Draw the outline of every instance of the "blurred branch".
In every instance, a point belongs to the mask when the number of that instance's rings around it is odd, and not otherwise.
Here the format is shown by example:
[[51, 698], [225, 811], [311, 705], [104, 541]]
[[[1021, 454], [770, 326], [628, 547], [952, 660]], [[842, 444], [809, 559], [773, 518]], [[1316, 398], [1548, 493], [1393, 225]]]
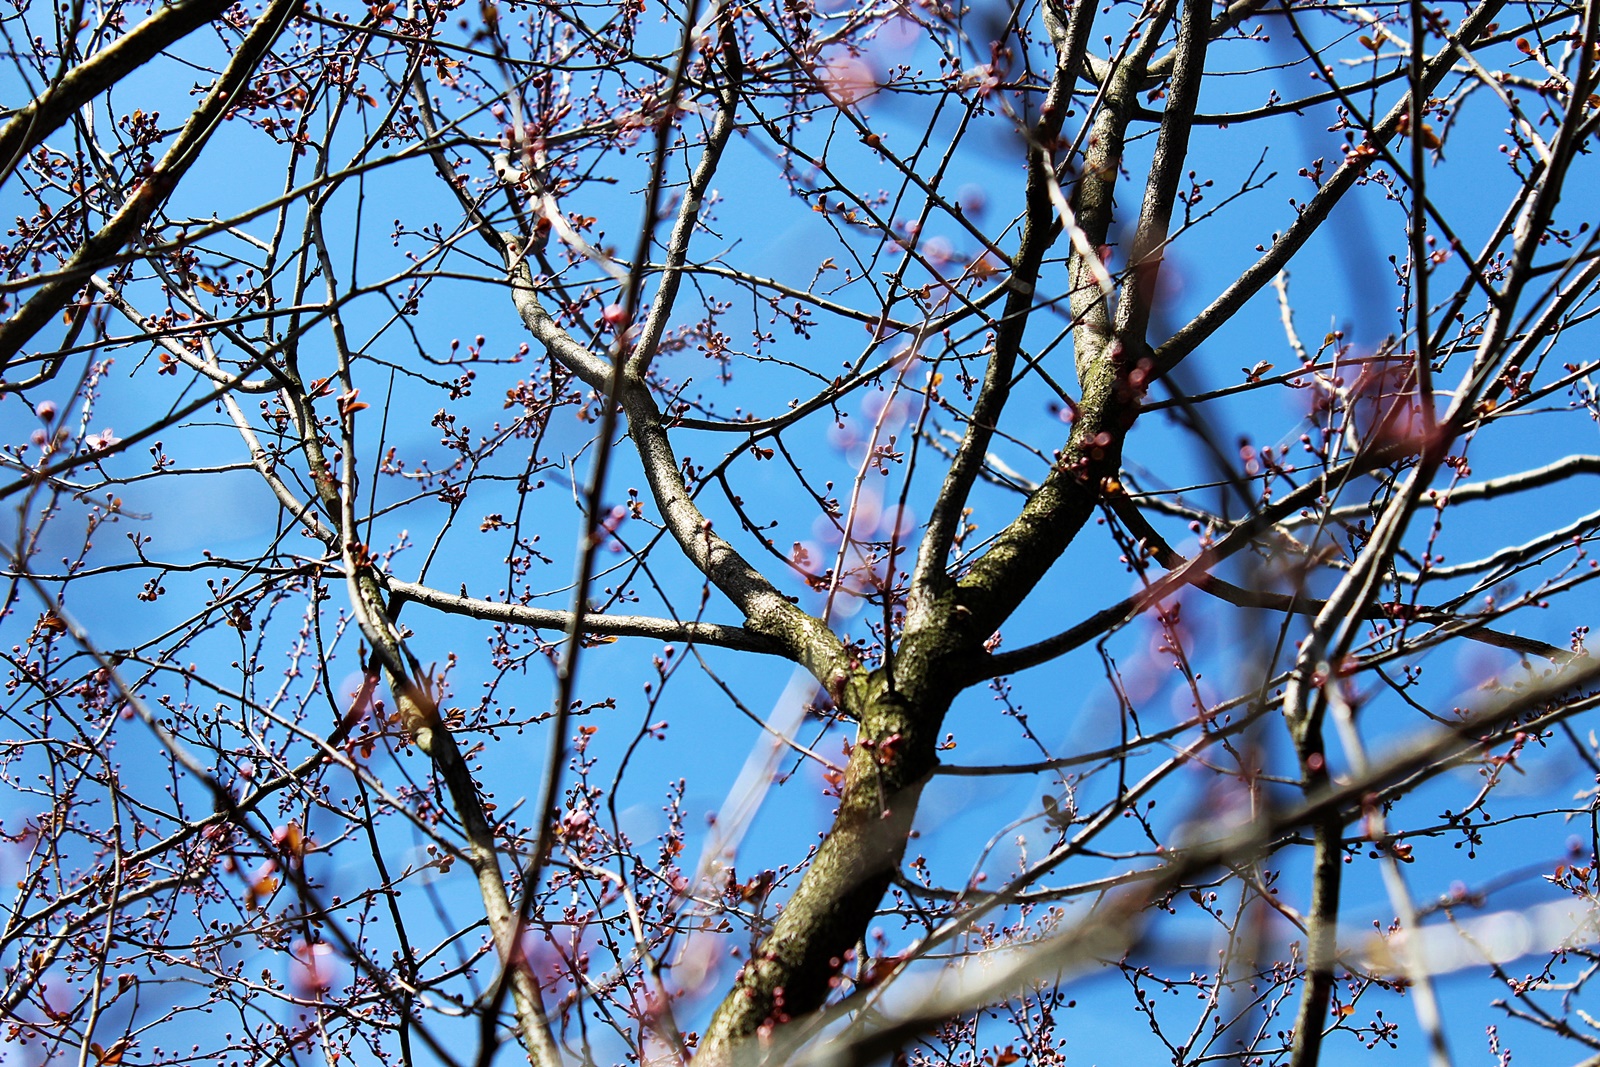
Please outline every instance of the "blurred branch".
[[[1326, 601], [1297, 593], [1287, 594], [1245, 589], [1205, 572], [1193, 579], [1192, 584], [1198, 589], [1234, 606], [1315, 615], [1326, 606]], [[1109, 505], [1134, 535], [1148, 545], [1156, 561], [1170, 571], [1188, 566], [1191, 561], [1174, 551], [1127, 497], [1119, 494], [1110, 499]], [[1571, 651], [1538, 640], [1501, 632], [1470, 622], [1452, 630], [1469, 639], [1562, 663], [1571, 657]], [[1368, 605], [1359, 617], [1390, 620], [1404, 618], [1441, 624], [1457, 622], [1463, 616], [1443, 609], [1406, 605]], [[1590, 518], [1591, 525], [1600, 522], [1598, 515]]]
[[[1010, 998], [1039, 978], [1074, 973], [1096, 958], [1121, 957], [1140, 940], [1141, 917], [1154, 904], [1215, 867], [1247, 864], [1282, 833], [1329, 817], [1342, 825], [1363, 816], [1371, 795], [1405, 779], [1415, 786], [1453, 765], [1456, 758], [1483, 747], [1483, 738], [1534, 712], [1525, 729], [1539, 729], [1600, 705], [1600, 696], [1571, 697], [1574, 692], [1600, 680], [1600, 660], [1588, 658], [1550, 672], [1515, 695], [1449, 729], [1395, 746], [1394, 754], [1286, 809], [1269, 811], [1238, 830], [1192, 848], [1173, 851], [1161, 875], [1140, 888], [1112, 894], [1090, 914], [1043, 939], [1016, 949], [1004, 965], [991, 961], [980, 977], [943, 996], [933, 987], [920, 990], [910, 1011], [891, 1012], [879, 998], [877, 1026], [850, 1042], [822, 1042], [788, 1061], [809, 1066], [861, 1067], [941, 1020]], [[1013, 895], [1009, 885], [983, 897], [967, 913], [921, 945], [919, 954], [956, 936]], [[1052, 863], [1047, 857], [1022, 877], [1031, 879]], [[1563, 701], [1561, 707], [1540, 710], [1552, 700]], [[821, 1027], [810, 1021], [804, 1029], [814, 1034]], [[901, 962], [896, 974], [905, 974], [907, 963]]]
[[[1277, 237], [1270, 249], [1224, 290], [1207, 308], [1156, 348], [1154, 354], [1157, 374], [1165, 373], [1213, 333], [1286, 266], [1308, 239], [1319, 230], [1330, 212], [1367, 169], [1371, 156], [1358, 150], [1345, 159], [1304, 205], [1288, 228]], [[1456, 48], [1474, 43], [1493, 22], [1504, 5], [1504, 0], [1485, 0], [1465, 17], [1447, 43], [1426, 65], [1421, 84], [1413, 85], [1368, 134], [1370, 144], [1384, 144], [1396, 135], [1403, 117], [1409, 114], [1411, 94], [1429, 95], [1455, 64]]]

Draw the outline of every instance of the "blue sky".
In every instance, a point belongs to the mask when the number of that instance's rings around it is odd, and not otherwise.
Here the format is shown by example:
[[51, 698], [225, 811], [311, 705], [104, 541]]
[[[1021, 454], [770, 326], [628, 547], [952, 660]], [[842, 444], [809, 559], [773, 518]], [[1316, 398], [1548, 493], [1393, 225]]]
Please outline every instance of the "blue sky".
[[[691, 856], [701, 847], [706, 814], [722, 808], [761, 731], [696, 669], [680, 670], [651, 706], [642, 687], [657, 678], [648, 641], [626, 639], [583, 652], [577, 694], [586, 703], [614, 696], [617, 706], [575, 721], [600, 727], [589, 750], [605, 784], [644, 720], [670, 724], [635, 752], [617, 804], [622, 828], [641, 843], [665, 828], [662, 804], [672, 781], [686, 776]], [[1169, 256], [1160, 328], [1173, 328], [1205, 304], [1313, 191], [1297, 169], [1341, 155], [1331, 107], [1196, 135], [1191, 156], [1212, 203], [1236, 189], [1258, 163], [1278, 177], [1181, 238]], [[1397, 290], [1387, 262], [1403, 208], [1375, 185], [1360, 189], [1290, 267], [1297, 325], [1310, 344], [1337, 327], [1365, 354], [1396, 329]], [[803, 288], [812, 280], [830, 233], [815, 213], [782, 198], [771, 159], [748, 137], [731, 146], [715, 184], [720, 198], [699, 249]], [[119, 488], [135, 526], [167, 560], [258, 551], [279, 522], [275, 502], [250, 470], [155, 479]], [[408, 351], [407, 328], [436, 357], [483, 334], [485, 354], [508, 357], [525, 338], [502, 287], [443, 278], [430, 284], [419, 316], [394, 326], [381, 299], [358, 300], [347, 314], [358, 347], [377, 359]], [[941, 885], [962, 885], [997, 827], [1040, 810], [1041, 797], [1061, 788], [1047, 776], [936, 777], [921, 806], [918, 841]], [[822, 322], [809, 339], [780, 335], [770, 352], [810, 371], [742, 358], [726, 385], [697, 353], [663, 359], [664, 372], [727, 411], [772, 412], [865, 353], [872, 341], [858, 323]], [[417, 239], [387, 240], [390, 223], [455, 222], [460, 212], [423, 160], [376, 171], [338, 194], [336, 245], [352, 247], [362, 226], [359, 260], [341, 259], [347, 282], [371, 282], [403, 266]], [[1092, 647], [1010, 681], [1009, 700], [1056, 755], [1115, 739], [1121, 723], [1102, 657]], [[1090, 526], [1003, 632], [1007, 649], [1059, 630], [1137, 588], [1104, 529]], [[1488, 830], [1477, 861], [1446, 839], [1418, 841], [1410, 876], [1419, 902], [1510, 868], [1562, 861], [1575, 834], [1587, 850], [1588, 827], [1549, 817]], [[570, 479], [587, 480], [589, 427], [559, 410], [543, 446], [553, 465], [533, 523], [552, 562], [528, 579], [546, 606], [565, 606], [581, 516]], [[265, 156], [259, 140], [225, 128], [174, 199], [169, 217], [225, 215], [280, 191], [282, 156]], [[1511, 182], [1482, 123], [1464, 125], [1428, 178], [1440, 205], [1469, 241], [1492, 224]], [[438, 392], [361, 367], [363, 468], [371, 470], [378, 433], [411, 464], [449, 462], [431, 420]], [[830, 816], [819, 773], [809, 766], [769, 793], [736, 858], [741, 875], [796, 862]], [[1116, 970], [1082, 980], [1068, 1050], [1074, 1063], [1159, 1062], [1162, 1050], [1129, 1009], [1130, 993]], [[142, 575], [96, 577], [94, 599], [68, 601], [105, 648], [146, 640], [192, 613], [204, 576], [169, 575], [167, 598], [149, 605], [134, 602]], [[1294, 364], [1269, 289], [1183, 365], [1183, 388], [1192, 393], [1238, 382], [1257, 361]], [[480, 483], [428, 576], [435, 587], [489, 596], [506, 586], [505, 535], [479, 531], [482, 516], [515, 506], [511, 488]], [[1445, 528], [1447, 558], [1468, 559], [1590, 510], [1593, 492], [1576, 482], [1541, 491], [1538, 510], [1481, 503]], [[1465, 972], [1440, 979], [1449, 1033], [1461, 1064], [1485, 1057], [1484, 1026], [1497, 1023], [1521, 1059], [1566, 1055], [1568, 1046], [1486, 1008], [1494, 982]], [[1247, 651], [1258, 622], [1192, 593], [1181, 598], [1207, 695], [1221, 698], [1255, 677]], [[1597, 450], [1582, 414], [1523, 419], [1470, 450], [1475, 479]], [[839, 406], [841, 430], [820, 418], [783, 440], [811, 478], [847, 492], [883, 397], [869, 391]], [[983, 223], [1013, 217], [1024, 178], [1006, 121], [992, 117], [952, 168], [945, 187], [984, 193]], [[960, 698], [947, 723], [950, 763], [1015, 762], [1040, 754], [981, 685]], [[457, 656], [452, 702], [468, 707], [490, 678], [484, 626], [411, 607], [405, 616], [423, 664]], [[776, 526], [771, 539], [829, 547], [807, 499], [779, 465], [745, 455], [730, 468], [739, 493]], [[1126, 449], [1129, 464], [1150, 487], [1211, 482], [1215, 471], [1189, 434], [1155, 413], [1141, 420]], [[1306, 412], [1303, 392], [1268, 390], [1208, 405], [1218, 439], [1296, 446]], [[92, 422], [125, 433], [174, 403], [185, 380], [132, 372], [142, 351], [121, 350]], [[999, 456], [1026, 477], [1067, 432], [1050, 392], [1032, 378], [1020, 384]], [[488, 742], [480, 781], [504, 808], [537, 794], [546, 728], [532, 724]], [[708, 649], [704, 659], [758, 717], [773, 711], [794, 681], [788, 663]], [[375, 546], [412, 545], [394, 557], [394, 574], [412, 580], [448, 511], [439, 501], [418, 501], [381, 518], [370, 539]], [[1593, 775], [1555, 745], [1524, 758], [1515, 804], [1530, 809], [1567, 802]], [[635, 152], [613, 186], [589, 186], [568, 207], [598, 217], [597, 229], [628, 251], [640, 216]], [[1500, 651], [1450, 646], [1424, 657], [1426, 699], [1444, 702], [1514, 661]], [[1215, 923], [1183, 913], [1162, 921], [1152, 964], [1182, 973], [1215, 966]], [[179, 466], [239, 463], [247, 457], [225, 419], [201, 419], [163, 442]], [[505, 417], [501, 398], [532, 365], [483, 364], [471, 399], [452, 409], [478, 434]], [[1202, 834], [1220, 802], [1199, 775], [1179, 776], [1152, 820]], [[1592, 621], [1596, 599], [1584, 586], [1546, 612], [1522, 611], [1506, 627], [1563, 645], [1572, 626]], [[1394, 825], [1426, 821], [1476, 790], [1468, 773], [1423, 788], [1393, 815]], [[1346, 886], [1352, 927], [1392, 916], [1373, 864], [1353, 863]], [[858, 188], [894, 187], [892, 170], [843, 131], [830, 158]], [[923, 136], [913, 105], [874, 98], [862, 112], [897, 152]], [[536, 658], [498, 694], [525, 715], [549, 707], [554, 687], [548, 663]], [[1165, 726], [1192, 711], [1179, 678], [1147, 677], [1143, 724]], [[696, 611], [700, 581], [668, 551], [652, 559], [652, 575], [679, 613]], [[999, 841], [982, 865], [989, 880], [1015, 869], [1019, 833], [1035, 856], [1055, 838], [1037, 819]], [[1153, 628], [1141, 621], [1107, 647], [1128, 673], [1157, 670]], [[430, 885], [449, 921], [470, 921], [478, 904], [462, 868]], [[1421, 724], [1384, 704], [1362, 724], [1373, 747], [1399, 743]], [[1020, 497], [981, 485], [972, 499], [981, 538], [1014, 513]], [[1268, 78], [1219, 79], [1201, 98], [1207, 112], [1256, 99]], [[1557, 895], [1533, 875], [1493, 894], [1489, 908], [1521, 909]], [[180, 113], [186, 88], [151, 75], [112, 101], [170, 99], [162, 110]], [[730, 435], [680, 434], [680, 455], [708, 465], [739, 443]], [[645, 483], [624, 440], [605, 495], [614, 504]], [[1407, 1000], [1376, 994], [1368, 1002], [1404, 1026], [1398, 1058], [1418, 1054]], [[924, 517], [941, 469], [930, 457], [917, 469], [908, 496], [913, 515]], [[97, 537], [93, 564], [127, 562], [133, 551], [118, 528]], [[1152, 138], [1129, 150], [1123, 210], [1135, 203]], [[5, 441], [24, 439], [33, 420], [13, 399], [0, 405]], [[799, 737], [836, 759], [845, 733], [811, 721]], [[361, 864], [325, 870], [331, 892], [370, 884], [371, 870]], [[226, 662], [235, 633], [216, 631], [184, 656]], [[118, 736], [130, 774], [152, 745], [133, 724]], [[74, 546], [71, 510], [51, 524], [48, 563]], [[1375, 1055], [1342, 1034], [1324, 1052], [1329, 1065]], [[332, 677], [350, 682], [357, 669], [352, 633], [336, 648]], [[905, 466], [865, 479], [881, 500], [899, 495]], [[145, 449], [134, 448], [106, 468], [123, 476], [149, 467]], [[394, 820], [385, 850], [410, 857], [418, 843]], [[733, 511], [708, 493], [706, 508], [720, 531], [738, 529]], [[332, 372], [325, 340], [304, 354], [308, 376]], [[759, 319], [742, 306], [729, 314], [738, 348]], [[1305, 870], [1286, 862], [1283, 893], [1303, 902]], [[32, 628], [32, 604], [0, 626], [6, 636]], [[1042, 313], [1029, 333], [1030, 347], [1062, 326]], [[646, 582], [634, 579], [643, 613], [664, 610]], [[705, 618], [736, 623], [734, 611], [713, 594]], [[377, 479], [379, 504], [404, 498], [396, 479]], [[385, 771], [423, 777], [414, 750]], [[1157, 521], [1181, 552], [1191, 536], [1179, 523]], [[970, 255], [972, 242], [949, 224], [936, 234]], [[1269, 729], [1262, 742], [1280, 764], [1289, 754]], [[1110, 786], [1105, 774], [1082, 786], [1085, 803]], [[891, 63], [899, 40], [890, 34], [872, 62]], [[1104, 847], [1134, 848], [1140, 837], [1131, 827]], [[1236, 49], [1218, 47], [1210, 69], [1228, 69]], [[806, 608], [820, 609], [821, 597], [790, 581]], [[644, 529], [630, 520], [618, 532], [636, 545]], [[67, 405], [68, 374], [46, 394]], [[488, 274], [460, 255], [445, 266]], [[1199, 490], [1194, 499], [1215, 504], [1220, 491]], [[976, 355], [981, 335], [953, 354]], [[884, 922], [891, 946], [905, 936]], [[1068, 347], [1051, 358], [1069, 369]], [[244, 227], [264, 237], [264, 219]]]

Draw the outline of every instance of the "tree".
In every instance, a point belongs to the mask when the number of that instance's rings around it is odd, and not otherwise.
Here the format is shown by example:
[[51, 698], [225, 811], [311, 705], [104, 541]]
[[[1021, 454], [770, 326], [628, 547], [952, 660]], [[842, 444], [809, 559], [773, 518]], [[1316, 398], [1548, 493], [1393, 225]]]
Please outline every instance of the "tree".
[[1600, 116], [1600, 7], [1590, 4], [1067, 3], [419, 4], [22, 6], [5, 21], [17, 101], [0, 130], [0, 177], [17, 218], [5, 244], [0, 369], [7, 502], [4, 864], [15, 889], [0, 935], [6, 1039], [34, 1062], [487, 1062], [513, 1037], [531, 1062], [1064, 1062], [1097, 1028], [1068, 1010], [1080, 995], [1151, 1032], [1148, 1056], [1306, 1066], [1401, 1041], [1445, 1063], [1494, 1001], [1542, 1057], [1600, 1049], [1577, 995], [1595, 969], [1587, 916], [1600, 889], [1594, 660], [1584, 649], [1598, 512], [1579, 515], [1600, 459], [1574, 444], [1600, 414], [1592, 343], [1599, 275], [1589, 154]]

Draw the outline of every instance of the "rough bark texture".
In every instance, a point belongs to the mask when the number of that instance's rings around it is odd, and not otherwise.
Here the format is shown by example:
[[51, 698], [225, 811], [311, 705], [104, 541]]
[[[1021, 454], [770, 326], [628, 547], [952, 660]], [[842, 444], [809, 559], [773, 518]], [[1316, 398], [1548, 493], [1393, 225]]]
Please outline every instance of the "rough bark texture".
[[[40, 849], [0, 943], [12, 982], [0, 1005], [80, 1038], [87, 1063], [100, 1005], [61, 1013], [43, 994], [71, 960], [177, 958], [130, 905], [162, 895], [279, 950], [285, 912], [262, 908], [296, 867], [294, 915], [309, 948], [319, 921], [371, 984], [315, 990], [321, 1050], [345, 1059], [368, 1011], [390, 1012], [405, 1062], [427, 1018], [452, 1035], [476, 1012], [481, 1066], [516, 1039], [537, 1067], [613, 1056], [589, 1031], [609, 1025], [639, 1063], [664, 1055], [713, 1067], [817, 1055], [860, 1067], [922, 1037], [965, 1055], [960, 1022], [1079, 964], [1120, 960], [1134, 986], [1159, 969], [1122, 955], [1189, 899], [1231, 934], [1188, 1044], [1150, 1025], [1182, 1063], [1264, 1055], [1316, 1067], [1325, 1031], [1360, 1027], [1328, 1008], [1345, 977], [1337, 933], [1352, 834], [1384, 862], [1399, 930], [1417, 925], [1398, 860], [1469, 824], [1383, 829], [1389, 801], [1470, 761], [1491, 789], [1566, 716], [1598, 703], [1584, 625], [1535, 637], [1507, 630], [1586, 580], [1600, 515], [1544, 520], [1531, 538], [1461, 560], [1444, 540], [1449, 509], [1600, 473], [1600, 456], [1540, 457], [1537, 468], [1466, 483], [1490, 427], [1507, 416], [1595, 413], [1597, 362], [1554, 352], [1563, 333], [1597, 321], [1600, 233], [1561, 199], [1595, 136], [1600, 4], [1554, 11], [1487, 0], [1450, 24], [1415, 1], [1378, 16], [1255, 1], [1161, 0], [1111, 7], [1066, 0], [1006, 8], [1008, 21], [954, 5], [666, 5], [677, 52], [630, 2], [598, 28], [555, 6], [513, 28], [494, 7], [375, 4], [359, 21], [270, 0], [254, 23], [233, 13], [187, 114], [159, 129], [128, 114], [140, 66], [225, 10], [219, 0], [176, 0], [119, 38], [94, 38], [79, 4], [46, 5], [57, 34], [12, 57], [20, 78], [46, 87], [0, 127], [0, 179], [38, 209], [0, 248], [0, 370], [38, 424], [1, 454], [21, 519], [7, 581], [36, 592], [45, 612], [13, 651], [7, 693], [36, 689], [21, 729], [71, 725], [24, 747], [59, 777], [131, 799], [112, 759], [119, 701], [135, 705], [174, 768], [216, 797], [218, 819], [189, 819], [180, 788], [96, 826], [76, 785], [26, 835], [76, 840], [83, 876]], [[703, 678], [838, 786], [831, 830], [785, 874], [703, 889], [691, 877], [682, 782], [657, 856], [622, 825], [656, 741], [702, 752], [703, 708], [654, 714], [676, 669], [697, 659]], [[900, 975], [845, 975], [906, 859], [925, 789], [940, 770], [1047, 780], [1044, 808], [1021, 816], [1026, 867], [986, 894], [946, 867], [904, 893], [928, 926], [893, 941]], [[1396, 337], [1376, 350], [1298, 338], [1285, 267], [1362, 187], [1410, 218], [1392, 270], [1401, 305]], [[1076, 650], [1053, 684], [1113, 693], [1123, 733], [1094, 751], [1064, 751], [1014, 712], [1030, 750], [941, 770], [940, 739], [962, 691]], [[277, 523], [254, 548], [186, 555], [163, 544], [124, 564], [89, 559], [88, 533], [121, 518], [122, 486], [258, 474]], [[275, 789], [369, 838], [374, 874], [346, 914], [390, 914], [394, 941], [363, 925], [359, 945], [267, 822], [253, 828], [265, 874], [184, 900], [203, 876], [239, 870], [227, 823], [264, 820]], [[1405, 658], [1468, 639], [1555, 664], [1389, 758], [1366, 758], [1356, 713], [1370, 701], [1450, 722]], [[1441, 147], [1491, 96], [1507, 107], [1505, 215], [1475, 255], [1453, 236]], [[726, 653], [783, 658], [825, 689], [853, 737], [845, 759], [765, 722], [717, 671]], [[1335, 107], [1348, 143], [1284, 181], [1305, 198], [1237, 226], [1284, 157], [1214, 168], [1235, 127], [1314, 112]], [[209, 584], [186, 621], [109, 658], [65, 608], [141, 571], [153, 602], [164, 578]], [[247, 205], [185, 219], [167, 201], [206, 145], [279, 153], [286, 181]], [[776, 223], [829, 239], [809, 286], [750, 232], [750, 204], [724, 205], [717, 181], [758, 153], [786, 185]], [[441, 711], [449, 669], [423, 668], [408, 616], [443, 611], [491, 630], [481, 705]], [[1213, 347], [1194, 396], [1163, 380], [1272, 282], [1278, 287], [1289, 369]], [[577, 669], [620, 637], [659, 649], [636, 731], [608, 786], [592, 768], [617, 755], [622, 694]], [[454, 862], [472, 872], [467, 914], [439, 946], [413, 955], [398, 895]], [[957, 1002], [878, 996], [999, 916], [1015, 919]], [[518, 351], [437, 351], [439, 289], [482, 292]], [[1241, 628], [1268, 677], [1222, 682], [1234, 647], [1177, 619], [1196, 600], [1273, 618]], [[120, 442], [99, 419], [109, 354], [167, 406]], [[1216, 298], [1162, 342], [1162, 272], [1176, 240]], [[118, 661], [218, 691], [229, 703], [170, 702], [171, 730], [116, 675]], [[44, 526], [89, 510], [82, 557], [43, 577]], [[1245, 815], [1214, 833], [1188, 833], [1189, 773]], [[192, 989], [251, 1013], [270, 995], [215, 965]], [[504, 697], [549, 656], [557, 669], [550, 715], [528, 714]], [[264, 634], [300, 625], [278, 695], [260, 698]], [[1252, 923], [1273, 908], [1304, 932], [1302, 946], [1268, 960]], [[1237, 89], [1298, 66], [1315, 87], [1252, 108]], [[992, 215], [951, 190], [972, 165], [1011, 182]], [[1445, 1031], [1414, 961], [1404, 989], [1439, 1057]], [[721, 995], [696, 1047], [673, 1014], [682, 993]], [[1303, 55], [1251, 69], [1231, 60], [1267, 43], [1254, 15]], [[1200, 106], [1210, 43], [1227, 38], [1228, 60], [1215, 115]], [[213, 461], [210, 408], [226, 411], [249, 457]], [[1238, 403], [1288, 411], [1266, 434], [1210, 414]], [[438, 859], [390, 866], [388, 817]], [[917, 144], [878, 121], [889, 98], [927, 119]], [[412, 205], [374, 194], [410, 165], [431, 188]], [[181, 662], [211, 655], [218, 637], [250, 643], [225, 675]], [[1117, 546], [1093, 573], [1050, 571], [1098, 546], [1097, 516]], [[447, 464], [419, 452], [418, 398], [429, 398]], [[760, 942], [727, 989], [702, 958]], [[39, 390], [76, 359], [87, 367], [70, 404]], [[1311, 881], [1290, 887], [1282, 859], [1310, 835]], [[1189, 719], [1156, 725], [1144, 713], [1165, 685]], [[1246, 1000], [1271, 1025], [1231, 1050], [1249, 1019], [1221, 1016]], [[1179, 432], [1132, 428], [1153, 407], [1182, 413]], [[880, 45], [939, 65], [877, 71]], [[540, 474], [558, 469], [578, 491], [552, 508]], [[1063, 899], [1096, 900], [1081, 922], [1037, 911]], [[540, 730], [547, 752], [537, 771], [513, 731]], [[1247, 267], [1212, 279], [1248, 228]], [[336, 693], [358, 640], [360, 696]], [[1366, 48], [1323, 46], [1369, 18]], [[403, 554], [442, 513], [425, 564]], [[126, 468], [128, 445], [150, 441], [153, 469]], [[998, 635], [1035, 627], [1048, 636], [1000, 651]], [[325, 698], [334, 728], [315, 731], [308, 709]], [[393, 715], [365, 718], [382, 679]], [[1216, 478], [1186, 462], [1191, 430]], [[265, 749], [278, 761], [268, 790], [255, 775]], [[1021, 1032], [1051, 1009], [1037, 997], [1017, 1023]], [[1384, 42], [1414, 30], [1400, 66]], [[112, 42], [77, 63], [79, 37]], [[542, 579], [570, 557], [575, 581]], [[1062, 415], [1040, 440], [1040, 406]]]

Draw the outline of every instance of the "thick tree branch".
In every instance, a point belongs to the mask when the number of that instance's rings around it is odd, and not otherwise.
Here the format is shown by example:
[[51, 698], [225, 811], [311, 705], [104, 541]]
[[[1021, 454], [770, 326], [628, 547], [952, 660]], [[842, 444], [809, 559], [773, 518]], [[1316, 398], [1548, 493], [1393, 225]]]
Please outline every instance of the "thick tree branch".
[[699, 213], [729, 139], [736, 126], [742, 63], [732, 34], [725, 26], [723, 55], [727, 72], [726, 81], [719, 88], [719, 103], [699, 159], [683, 192], [674, 226], [667, 243], [665, 260], [660, 268], [660, 280], [647, 317], [626, 363], [625, 376], [643, 381], [676, 303], [690, 244], [699, 219]]
[[4, 372], [17, 352], [54, 316], [91, 273], [117, 256], [164, 204], [213, 133], [238, 94], [256, 74], [258, 65], [291, 21], [303, 0], [274, 0], [251, 29], [206, 97], [195, 109], [170, 148], [109, 222], [88, 239], [50, 280], [39, 287], [13, 316], [0, 325], [0, 373]]
[[227, 11], [233, 0], [178, 0], [158, 8], [134, 29], [65, 72], [31, 102], [15, 112], [0, 130], [0, 182], [10, 177], [18, 161], [70, 118], [72, 114], [182, 37]]
[[1369, 144], [1359, 146], [1300, 209], [1295, 219], [1261, 258], [1248, 268], [1204, 310], [1155, 349], [1156, 373], [1163, 373], [1172, 368], [1226, 322], [1263, 287], [1267, 285], [1320, 228], [1332, 210], [1364, 172], [1374, 155], [1370, 145], [1385, 144], [1395, 136], [1404, 117], [1410, 112], [1410, 93], [1430, 94], [1454, 66], [1457, 47], [1466, 47], [1477, 41], [1504, 6], [1504, 0], [1486, 0], [1461, 22], [1456, 33], [1427, 64], [1421, 85], [1412, 86], [1368, 135]]
[[[688, 558], [746, 617], [746, 629], [773, 641], [790, 657], [808, 668], [832, 693], [858, 670], [840, 640], [817, 619], [796, 607], [714, 529], [687, 489], [658, 406], [643, 381], [625, 380], [620, 391], [620, 402], [662, 520]], [[610, 395], [611, 367], [570, 336], [542, 307], [527, 262], [521, 257], [519, 240], [504, 234], [514, 304], [525, 326], [555, 359], [598, 392]]]
[[1184, 0], [1177, 43], [1173, 52], [1173, 72], [1130, 258], [1130, 277], [1117, 308], [1115, 331], [1122, 353], [1143, 353], [1146, 347], [1146, 334], [1175, 201], [1186, 165], [1192, 118], [1197, 106], [1209, 37], [1206, 17], [1211, 5], [1203, 0]]
[[[1116, 475], [1123, 438], [1135, 418], [1148, 369], [1114, 337], [1112, 310], [1096, 277], [1103, 268], [1097, 257], [1111, 226], [1115, 185], [1140, 74], [1172, 11], [1168, 4], [1153, 17], [1142, 38], [1105, 87], [1076, 191], [1076, 224], [1082, 231], [1069, 262], [1075, 357], [1082, 394], [1072, 432], [1055, 466], [1028, 499], [1018, 516], [1000, 532], [959, 581], [956, 593], [966, 633], [980, 642], [989, 636], [1032, 590], [1094, 512], [1103, 481]], [[1193, 112], [1204, 55], [1204, 37], [1193, 30], [1201, 16], [1189, 9], [1189, 31], [1179, 52], [1186, 57], [1181, 90], [1168, 99], [1163, 177], [1153, 176], [1145, 211], [1147, 235], [1164, 229], [1175, 188], [1172, 176], [1181, 170], [1186, 143], [1185, 118]], [[1139, 298], [1125, 292], [1123, 300]]]
[[806, 1016], [824, 1003], [843, 956], [862, 935], [903, 856], [921, 791], [935, 764], [937, 731], [956, 691], [952, 674], [961, 648], [973, 637], [949, 595], [945, 563], [964, 502], [980, 470], [993, 428], [1005, 406], [1042, 259], [1056, 231], [1052, 152], [1095, 10], [1092, 2], [1075, 5], [1053, 88], [1029, 137], [1027, 212], [995, 348], [964, 438], [940, 493], [917, 564], [903, 638], [891, 664], [840, 694], [843, 709], [857, 718], [861, 727], [847, 769], [833, 826], [774, 927], [713, 1015], [696, 1062], [713, 1066], [734, 1062], [751, 1041], [786, 1019]]
[[[1043, 257], [1057, 234], [1053, 188], [1056, 184], [1054, 152], [1083, 59], [1096, 12], [1095, 5], [1080, 0], [1072, 6], [1067, 25], [1058, 42], [1058, 65], [1052, 86], [1028, 142], [1028, 178], [1023, 229], [991, 355], [980, 392], [929, 519], [919, 550], [908, 603], [906, 629], [912, 632], [936, 622], [931, 605], [948, 587], [947, 561], [968, 495], [981, 471], [992, 435], [1011, 392], [1015, 365], [1033, 303]], [[1096, 181], [1090, 164], [1080, 182], [1079, 198], [1085, 185]], [[1102, 234], [1109, 217], [1098, 226]]]

